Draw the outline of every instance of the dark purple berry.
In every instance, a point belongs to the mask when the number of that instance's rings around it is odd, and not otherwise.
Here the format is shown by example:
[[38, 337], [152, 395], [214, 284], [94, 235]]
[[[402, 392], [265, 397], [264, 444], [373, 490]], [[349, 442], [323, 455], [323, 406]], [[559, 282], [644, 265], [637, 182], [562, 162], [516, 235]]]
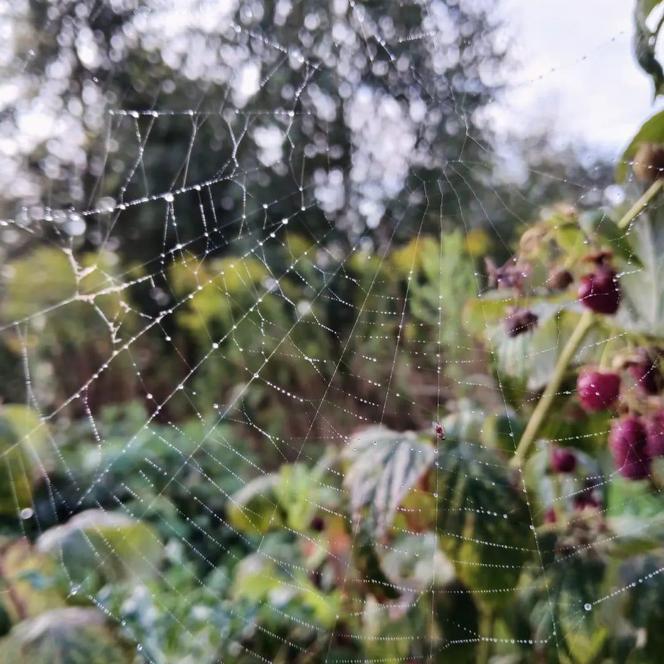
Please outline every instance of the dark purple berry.
[[323, 518], [319, 516], [314, 516], [310, 524], [311, 529], [316, 532], [320, 532], [324, 530], [324, 522]]
[[509, 337], [515, 337], [531, 330], [538, 325], [538, 316], [531, 311], [526, 309], [512, 308], [509, 312], [504, 322], [506, 331]]
[[636, 382], [640, 390], [647, 395], [651, 395], [658, 394], [663, 387], [664, 379], [658, 365], [658, 359], [645, 349], [640, 349], [635, 359], [627, 363], [629, 372]]
[[610, 408], [616, 401], [619, 395], [621, 379], [618, 374], [611, 372], [603, 372], [595, 370], [586, 369], [579, 374], [577, 381], [577, 392], [579, 400], [582, 406], [586, 411], [593, 412], [604, 410]]
[[629, 479], [643, 479], [649, 475], [650, 467], [650, 459], [647, 449], [646, 431], [640, 418], [632, 415], [628, 415], [618, 420], [613, 420], [609, 437], [609, 444], [614, 463], [619, 473]]
[[602, 506], [599, 501], [591, 490], [585, 490], [578, 493], [573, 496], [572, 501], [574, 508], [579, 511], [586, 509], [598, 509]]
[[568, 288], [574, 279], [570, 271], [562, 268], [557, 268], [550, 272], [546, 283], [548, 287], [554, 290], [564, 290]]
[[615, 314], [618, 309], [621, 298], [621, 293], [620, 288], [615, 271], [604, 265], [598, 265], [595, 271], [585, 275], [581, 278], [578, 293], [578, 299], [585, 307], [597, 313], [606, 314]]
[[574, 471], [576, 467], [577, 461], [576, 457], [572, 451], [564, 448], [553, 447], [550, 460], [551, 469], [556, 473], [570, 473]]
[[646, 430], [647, 446], [647, 451], [648, 455], [651, 459], [657, 457], [664, 456], [664, 411], [659, 411], [646, 420], [645, 426]]
[[597, 480], [590, 477], [585, 477], [583, 484], [583, 489], [573, 495], [572, 500], [573, 505], [576, 510], [593, 509], [601, 509], [601, 501], [597, 495], [596, 488]]

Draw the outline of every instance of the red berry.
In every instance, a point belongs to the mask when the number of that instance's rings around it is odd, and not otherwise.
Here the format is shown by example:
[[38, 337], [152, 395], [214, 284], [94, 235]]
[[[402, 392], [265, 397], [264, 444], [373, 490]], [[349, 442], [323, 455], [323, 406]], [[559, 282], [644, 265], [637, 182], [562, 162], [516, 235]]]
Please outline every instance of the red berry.
[[647, 420], [645, 424], [647, 441], [647, 453], [650, 458], [664, 456], [664, 411], [659, 411]]
[[595, 271], [586, 275], [581, 278], [578, 293], [578, 299], [587, 308], [597, 313], [608, 314], [615, 314], [620, 304], [621, 296], [621, 292], [615, 271], [604, 265], [598, 265]]
[[556, 447], [552, 449], [550, 461], [551, 467], [552, 470], [557, 473], [570, 473], [574, 471], [576, 467], [577, 459], [573, 452], [567, 449]]
[[627, 364], [630, 373], [636, 382], [639, 388], [644, 394], [651, 395], [658, 394], [661, 390], [664, 382], [664, 378], [659, 368], [657, 358], [644, 349], [640, 349], [637, 358]]
[[610, 408], [615, 402], [619, 395], [621, 378], [618, 374], [611, 372], [604, 372], [586, 369], [580, 373], [577, 380], [577, 394], [582, 406], [586, 411], [593, 412], [604, 410]]
[[558, 522], [557, 521], [557, 516], [555, 510], [551, 507], [549, 507], [546, 511], [544, 515], [544, 523], [549, 523], [549, 524]]
[[630, 415], [613, 421], [609, 437], [609, 444], [614, 463], [619, 473], [629, 479], [642, 479], [648, 476], [650, 469], [650, 459], [647, 449], [646, 431], [640, 418]]
[[512, 308], [509, 312], [504, 322], [506, 331], [509, 337], [515, 337], [532, 329], [537, 326], [538, 320], [538, 316], [531, 311], [526, 309]]

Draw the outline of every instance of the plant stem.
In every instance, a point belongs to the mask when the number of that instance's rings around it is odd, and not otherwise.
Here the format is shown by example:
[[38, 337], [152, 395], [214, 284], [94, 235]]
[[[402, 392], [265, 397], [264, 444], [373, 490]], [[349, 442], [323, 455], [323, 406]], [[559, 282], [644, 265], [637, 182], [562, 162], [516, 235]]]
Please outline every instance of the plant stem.
[[593, 323], [593, 316], [591, 311], [585, 311], [582, 315], [559, 357], [552, 376], [530, 418], [512, 459], [511, 464], [517, 468], [522, 464], [552, 404], [569, 365], [579, 347]]
[[633, 220], [661, 190], [664, 183], [664, 179], [658, 177], [644, 193], [625, 214], [617, 224], [620, 229], [625, 229]]
[[479, 643], [477, 658], [478, 664], [488, 664], [493, 650], [493, 644], [495, 620], [495, 614], [492, 608], [488, 607], [481, 609], [479, 630], [481, 639]]

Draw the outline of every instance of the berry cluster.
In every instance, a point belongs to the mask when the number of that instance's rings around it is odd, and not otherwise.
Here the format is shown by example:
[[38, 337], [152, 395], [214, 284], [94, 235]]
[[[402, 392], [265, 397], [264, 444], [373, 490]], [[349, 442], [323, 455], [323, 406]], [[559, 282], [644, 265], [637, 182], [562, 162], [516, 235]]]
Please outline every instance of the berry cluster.
[[612, 422], [609, 438], [610, 449], [617, 471], [624, 477], [635, 480], [644, 479], [649, 476], [652, 460], [658, 457], [664, 456], [664, 410], [660, 410], [649, 416], [645, 417], [634, 414], [629, 414]]
[[610, 265], [611, 253], [603, 251], [588, 256], [584, 259], [594, 264], [594, 269], [590, 272], [581, 277], [578, 293], [578, 299], [583, 306], [594, 312], [607, 315], [612, 315], [616, 313], [619, 307], [621, 299], [621, 291], [616, 272]]
[[[618, 472], [625, 477], [631, 479], [643, 479], [649, 475], [651, 460], [658, 456], [664, 456], [664, 410], [659, 410], [653, 415], [646, 417], [630, 412], [626, 415], [612, 422], [609, 440], [609, 447]], [[609, 409], [616, 405], [620, 397], [621, 376], [617, 373], [586, 368], [580, 372], [577, 381], [577, 393], [581, 406], [588, 412], [596, 412]], [[645, 349], [639, 349], [633, 358], [623, 364], [635, 381], [638, 392], [646, 396], [658, 394], [663, 387], [664, 379], [658, 365], [657, 354]]]
[[[593, 270], [580, 277], [577, 295], [578, 301], [586, 308], [596, 313], [607, 315], [614, 315], [619, 308], [622, 296], [617, 274], [611, 265], [611, 252], [601, 251], [589, 255], [584, 259], [593, 264]], [[524, 288], [524, 283], [532, 268], [526, 263], [521, 263], [515, 258], [499, 268], [491, 261], [487, 259], [486, 264], [489, 288], [510, 288], [522, 295]], [[514, 337], [532, 330], [538, 325], [538, 316], [529, 309], [514, 307], [508, 310], [504, 323], [506, 332], [509, 337]], [[572, 273], [568, 269], [554, 267], [550, 272], [546, 282], [547, 287], [553, 291], [565, 290], [575, 281]]]

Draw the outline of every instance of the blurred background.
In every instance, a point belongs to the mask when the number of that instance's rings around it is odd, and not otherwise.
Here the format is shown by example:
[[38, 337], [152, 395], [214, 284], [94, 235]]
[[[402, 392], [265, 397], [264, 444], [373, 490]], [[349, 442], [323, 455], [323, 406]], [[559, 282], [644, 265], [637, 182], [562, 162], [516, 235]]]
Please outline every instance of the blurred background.
[[[333, 643], [306, 631], [310, 621], [328, 631], [335, 625], [339, 576], [321, 579], [320, 562], [304, 564], [309, 585], [330, 593], [321, 603], [278, 586], [259, 591], [247, 565], [238, 590], [239, 566], [259, 550], [274, 558], [293, 545], [286, 528], [271, 544], [229, 516], [235, 494], [250, 482], [304, 463], [315, 467], [360, 428], [379, 422], [396, 430], [425, 429], [468, 400], [491, 413], [504, 406], [506, 385], [496, 384], [492, 354], [466, 333], [464, 303], [486, 290], [485, 256], [499, 264], [511, 257], [516, 239], [540, 217], [619, 206], [638, 189], [631, 179], [615, 185], [614, 169], [637, 126], [653, 109], [652, 83], [631, 56], [633, 3], [592, 1], [444, 0], [409, 2], [334, 0], [58, 0], [0, 1], [0, 444], [7, 467], [0, 474], [0, 522], [6, 595], [1, 629], [71, 604], [98, 614], [60, 614], [60, 625], [87, 626], [95, 653], [108, 642], [105, 661], [253, 661], [325, 661], [326, 646], [339, 656], [360, 657], [358, 646], [340, 627]], [[348, 555], [348, 534], [333, 520], [325, 525], [339, 544], [338, 556]], [[132, 645], [119, 647], [102, 619], [106, 615]], [[294, 473], [290, 487], [317, 485], [324, 480]], [[297, 629], [274, 613], [291, 602]], [[374, 656], [407, 657], [401, 650], [369, 651]], [[90, 539], [113, 555], [91, 556]], [[303, 506], [307, 528], [322, 530]]]
[[[426, 11], [417, 2], [392, 9], [377, 2], [356, 7], [345, 3], [157, 2], [3, 3], [0, 217], [6, 298], [2, 313], [6, 326], [71, 296], [78, 268], [65, 248], [96, 262], [95, 252], [118, 277], [132, 279], [116, 295], [113, 324], [90, 309], [91, 324], [99, 326], [98, 348], [81, 351], [85, 359], [66, 358], [67, 373], [47, 362], [34, 368], [44, 378], [33, 385], [43, 406], [55, 408], [85, 384], [116, 343], [141, 326], [140, 314], [152, 316], [177, 300], [188, 270], [177, 270], [189, 256], [242, 256], [284, 219], [301, 244], [329, 250], [332, 263], [354, 246], [373, 252], [411, 240], [417, 231], [473, 230], [475, 258], [491, 249], [500, 259], [508, 255], [510, 238], [544, 206], [563, 201], [581, 208], [616, 201], [623, 195], [612, 185], [612, 168], [635, 125], [650, 108], [651, 85], [629, 58], [631, 7], [585, 3], [582, 9], [548, 3], [435, 2]], [[140, 335], [144, 387], [127, 375], [111, 390], [102, 384], [113, 372], [90, 385], [90, 399], [122, 403], [143, 390], [160, 396], [209, 350], [209, 339], [185, 310]], [[3, 398], [24, 401], [25, 380], [20, 353], [4, 344]], [[48, 336], [60, 334], [49, 318], [61, 318], [63, 327], [77, 326], [64, 305], [43, 318]], [[260, 260], [283, 269], [289, 257], [277, 256], [282, 246], [262, 245]], [[180, 354], [171, 353], [163, 326], [178, 325]], [[38, 246], [49, 270], [30, 265], [30, 253]], [[146, 358], [169, 355], [170, 368]], [[17, 270], [28, 270], [31, 282], [16, 278]], [[112, 326], [125, 327], [116, 340]], [[60, 333], [74, 337], [88, 330]]]

